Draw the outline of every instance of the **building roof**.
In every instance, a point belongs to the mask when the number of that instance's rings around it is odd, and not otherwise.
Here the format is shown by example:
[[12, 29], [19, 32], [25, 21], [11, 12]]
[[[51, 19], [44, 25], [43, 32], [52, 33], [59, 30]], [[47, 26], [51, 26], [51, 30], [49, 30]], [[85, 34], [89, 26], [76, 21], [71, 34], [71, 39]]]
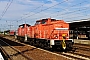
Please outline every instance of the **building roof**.
[[86, 19], [84, 19], [78, 20], [68, 21], [65, 23], [75, 23], [79, 22], [90, 21], [90, 18]]

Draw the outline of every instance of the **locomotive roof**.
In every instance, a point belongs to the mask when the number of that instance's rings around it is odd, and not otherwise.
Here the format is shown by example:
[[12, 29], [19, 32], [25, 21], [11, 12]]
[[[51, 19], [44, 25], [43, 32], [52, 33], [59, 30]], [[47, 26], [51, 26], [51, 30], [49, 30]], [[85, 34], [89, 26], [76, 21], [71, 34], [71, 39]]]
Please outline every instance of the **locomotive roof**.
[[[21, 24], [20, 26], [19, 24], [19, 27], [22, 26], [26, 25], [25, 24]], [[26, 24], [27, 26], [31, 26], [32, 25]]]
[[57, 19], [46, 18], [48, 19], [44, 19], [38, 20], [35, 22], [40, 22], [41, 21], [50, 19], [54, 21], [55, 20]]

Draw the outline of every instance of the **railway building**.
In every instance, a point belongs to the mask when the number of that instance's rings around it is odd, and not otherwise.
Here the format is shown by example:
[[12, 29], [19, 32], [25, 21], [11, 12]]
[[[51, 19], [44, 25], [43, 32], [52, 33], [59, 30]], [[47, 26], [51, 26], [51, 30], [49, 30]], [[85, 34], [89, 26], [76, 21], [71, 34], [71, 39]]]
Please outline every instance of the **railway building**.
[[70, 33], [71, 35], [72, 33], [74, 37], [78, 36], [77, 40], [79, 38], [86, 38], [90, 39], [90, 19], [82, 19], [80, 20], [75, 20], [70, 22], [66, 22], [69, 23]]
[[69, 24], [70, 32], [69, 30], [70, 34], [70, 39], [71, 37], [74, 41], [74, 43], [85, 44], [86, 44], [90, 45], [90, 18], [88, 19], [86, 19], [76, 20], [68, 22], [66, 23], [70, 23]]

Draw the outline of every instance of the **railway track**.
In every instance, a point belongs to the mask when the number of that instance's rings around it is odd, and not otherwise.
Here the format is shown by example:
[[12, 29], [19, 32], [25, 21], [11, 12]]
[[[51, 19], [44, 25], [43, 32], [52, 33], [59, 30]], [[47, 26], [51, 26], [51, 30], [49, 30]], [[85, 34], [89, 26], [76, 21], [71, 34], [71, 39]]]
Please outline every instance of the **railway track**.
[[71, 60], [90, 60], [90, 52], [88, 51], [87, 51], [89, 54], [80, 53], [80, 51], [76, 52], [78, 51], [72, 51], [74, 50], [65, 52], [54, 51], [54, 53], [59, 54], [68, 58]]
[[[20, 51], [17, 49], [13, 47], [9, 44], [4, 41], [5, 40], [0, 39], [0, 48], [6, 56], [7, 60], [33, 60], [31, 58], [25, 55]], [[8, 46], [6, 47], [1, 47], [3, 46]], [[8, 51], [13, 51], [11, 52], [6, 52]], [[16, 58], [19, 57], [18, 59]]]
[[[82, 51], [87, 51], [89, 53], [89, 49], [85, 49], [86, 47], [85, 48], [80, 46], [78, 47], [78, 52], [75, 51], [73, 52], [73, 51], [70, 51], [66, 53], [64, 52], [62, 53], [62, 52], [57, 52], [58, 51], [50, 52], [50, 51], [47, 52], [60, 56], [62, 55], [63, 57], [68, 58], [69, 60], [90, 60], [90, 55], [87, 55], [83, 53], [81, 54], [79, 53], [82, 50]], [[25, 49], [29, 51], [30, 49]], [[34, 50], [35, 49], [36, 50], [36, 48], [33, 49], [31, 49]], [[21, 47], [18, 47], [18, 48], [21, 48]], [[47, 50], [44, 50], [47, 51]], [[79, 47], [81, 47], [79, 48]], [[58, 59], [57, 60], [58, 60]], [[62, 60], [62, 59], [61, 59]], [[67, 59], [66, 60], [67, 60]]]
[[71, 60], [90, 60], [90, 45], [84, 45], [80, 44], [82, 45], [78, 44], [75, 44], [73, 49], [70, 51], [63, 52], [61, 51], [62, 52], [56, 51], [54, 51], [54, 53], [62, 55], [69, 58]]
[[90, 60], [90, 45], [86, 45], [80, 44], [82, 45], [78, 44], [74, 44], [74, 46], [72, 47], [74, 47], [72, 51], [68, 51], [67, 53], [60, 53], [65, 56], [70, 56], [68, 57], [73, 58], [77, 60]]
[[[20, 52], [21, 52], [29, 57], [31, 57], [32, 60], [59, 60], [60, 58], [62, 60], [64, 59], [64, 60], [67, 60], [67, 58], [65, 58], [63, 56], [57, 56], [42, 50], [43, 50], [36, 47], [33, 47], [27, 44], [21, 43], [20, 42], [17, 42], [17, 43], [20, 43], [20, 45], [18, 45], [14, 42], [13, 43], [9, 41], [15, 41], [15, 40], [12, 40], [12, 37], [11, 40], [9, 39], [8, 41], [7, 38], [1, 38], [4, 39], [6, 42], [8, 42], [8, 43], [12, 43], [12, 45], [11, 46], [14, 46], [14, 48], [20, 50]], [[8, 54], [12, 57], [14, 58], [13, 56], [17, 56], [17, 55], [20, 55], [21, 53], [19, 53], [17, 52], [17, 53], [10, 54], [9, 52]], [[25, 58], [22, 58], [22, 59], [13, 59], [13, 60], [25, 60]], [[11, 51], [11, 49], [10, 49], [8, 47], [4, 49], [9, 50]], [[25, 45], [25, 46], [22, 46], [21, 44]], [[20, 58], [20, 56], [16, 58]], [[27, 60], [30, 60], [30, 59], [27, 59]], [[13, 51], [11, 53], [12, 53]], [[5, 40], [6, 39], [6, 40]], [[17, 46], [16, 45], [17, 45]], [[3, 48], [4, 48], [4, 47]], [[68, 60], [69, 60], [69, 59]]]
[[74, 53], [69, 53], [71, 52], [67, 53], [62, 53], [60, 54], [70, 58], [74, 60], [90, 60], [90, 55], [89, 57], [85, 55], [78, 54]]
[[76, 44], [75, 43], [74, 48], [85, 51], [89, 51], [90, 53], [90, 45], [85, 45], [87, 46], [84, 45]]

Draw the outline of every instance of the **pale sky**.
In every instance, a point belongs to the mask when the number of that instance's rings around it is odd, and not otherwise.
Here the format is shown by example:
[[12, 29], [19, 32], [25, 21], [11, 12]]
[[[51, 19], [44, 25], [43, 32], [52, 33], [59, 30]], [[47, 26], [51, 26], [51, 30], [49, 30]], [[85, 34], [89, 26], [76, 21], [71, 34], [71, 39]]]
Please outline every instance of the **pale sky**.
[[[27, 24], [34, 25], [36, 20], [38, 20], [44, 18], [49, 18], [60, 19], [66, 21], [66, 22], [69, 21], [84, 19], [86, 19], [90, 18], [89, 15], [90, 17], [90, 0], [12, 0], [14, 1], [10, 0], [0, 0], [0, 20], [1, 18], [0, 23], [0, 30], [16, 29], [19, 27], [17, 26], [26, 22]], [[11, 2], [11, 6], [10, 4]]]

